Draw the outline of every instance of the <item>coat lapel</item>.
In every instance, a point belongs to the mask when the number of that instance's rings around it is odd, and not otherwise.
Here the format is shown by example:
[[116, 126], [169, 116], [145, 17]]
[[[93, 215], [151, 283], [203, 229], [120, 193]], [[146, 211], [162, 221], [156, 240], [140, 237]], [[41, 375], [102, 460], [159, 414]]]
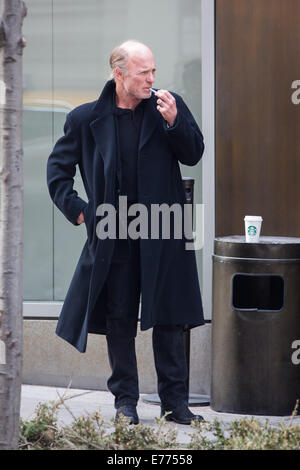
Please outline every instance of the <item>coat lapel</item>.
[[[115, 84], [112, 80], [107, 82], [98, 100], [94, 106], [93, 111], [99, 117], [90, 124], [95, 141], [104, 159], [107, 158], [106, 150], [110, 150], [110, 144], [109, 140], [114, 140], [113, 144], [115, 145], [115, 139], [111, 139], [112, 134], [115, 134], [114, 121], [112, 113], [113, 103], [113, 95], [115, 91]], [[142, 124], [139, 148], [139, 152], [150, 138], [159, 121], [160, 115], [156, 107], [156, 103], [157, 101], [155, 96], [151, 95], [150, 99], [145, 99], [143, 123]]]
[[90, 123], [90, 126], [92, 134], [98, 149], [104, 161], [105, 167], [108, 167], [112, 157], [114, 157], [116, 153], [116, 144], [115, 125], [114, 118], [112, 114], [107, 114], [96, 119]]
[[92, 110], [93, 114], [96, 118], [90, 122], [90, 128], [98, 149], [104, 159], [104, 163], [108, 164], [111, 156], [116, 152], [115, 126], [112, 112], [113, 102], [113, 94], [115, 89], [115, 85], [112, 81], [106, 82], [106, 84], [98, 100], [95, 104]]
[[105, 201], [109, 202], [114, 200], [115, 180], [116, 176], [117, 156], [117, 149], [115, 131], [115, 122], [112, 114], [108, 114], [108, 115], [100, 117], [90, 123], [90, 128], [98, 150], [104, 162], [105, 186]]
[[115, 90], [115, 85], [113, 81], [106, 82], [106, 84], [98, 100], [93, 107], [93, 115], [97, 118], [90, 122], [90, 128], [98, 150], [103, 160], [106, 184], [105, 187], [105, 200], [108, 201], [114, 197], [114, 187], [116, 171], [117, 157], [117, 151], [115, 125], [114, 117], [112, 113], [113, 99], [113, 94]]

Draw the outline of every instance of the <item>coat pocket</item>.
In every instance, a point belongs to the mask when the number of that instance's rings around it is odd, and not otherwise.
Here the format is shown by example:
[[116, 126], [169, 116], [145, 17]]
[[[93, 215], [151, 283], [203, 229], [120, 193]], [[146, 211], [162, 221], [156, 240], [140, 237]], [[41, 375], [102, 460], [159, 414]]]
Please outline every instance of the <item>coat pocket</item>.
[[83, 209], [85, 228], [86, 226], [87, 238], [90, 240], [92, 240], [93, 236], [93, 231], [94, 221], [92, 205], [91, 201], [90, 200], [84, 210]]

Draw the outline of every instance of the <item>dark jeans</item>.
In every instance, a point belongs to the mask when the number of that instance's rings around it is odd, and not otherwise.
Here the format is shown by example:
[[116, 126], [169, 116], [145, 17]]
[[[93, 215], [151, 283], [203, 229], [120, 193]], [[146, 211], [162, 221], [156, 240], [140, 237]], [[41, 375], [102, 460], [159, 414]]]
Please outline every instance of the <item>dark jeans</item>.
[[[140, 261], [139, 240], [117, 240], [115, 253], [107, 281], [108, 311], [107, 320], [107, 335], [108, 355], [112, 373], [107, 383], [108, 388], [115, 397], [115, 407], [125, 404], [131, 404], [136, 405], [139, 398], [138, 374], [135, 347], [135, 335], [136, 337], [140, 294]], [[152, 339], [154, 358], [158, 382], [158, 392], [162, 405], [167, 409], [173, 409], [183, 402], [188, 403], [186, 383], [187, 377], [187, 366], [185, 357], [182, 326], [170, 325], [158, 325], [153, 327]]]

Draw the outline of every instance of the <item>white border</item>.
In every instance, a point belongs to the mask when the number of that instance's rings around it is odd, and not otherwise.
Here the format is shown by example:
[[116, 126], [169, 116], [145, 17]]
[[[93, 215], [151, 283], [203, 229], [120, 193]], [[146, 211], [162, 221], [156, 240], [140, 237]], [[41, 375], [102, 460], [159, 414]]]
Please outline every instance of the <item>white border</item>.
[[57, 319], [61, 311], [64, 302], [52, 301], [23, 301], [23, 315], [24, 319], [29, 317], [40, 318], [50, 318]]
[[202, 290], [204, 314], [206, 320], [211, 320], [212, 302], [212, 256], [214, 247], [215, 229], [215, 0], [202, 0], [201, 5], [201, 19], [202, 23], [201, 27], [202, 61], [202, 129], [204, 137], [205, 149], [202, 166], [203, 170], [202, 174], [203, 179], [202, 183], [204, 211], [205, 211], [203, 262], [203, 285]]

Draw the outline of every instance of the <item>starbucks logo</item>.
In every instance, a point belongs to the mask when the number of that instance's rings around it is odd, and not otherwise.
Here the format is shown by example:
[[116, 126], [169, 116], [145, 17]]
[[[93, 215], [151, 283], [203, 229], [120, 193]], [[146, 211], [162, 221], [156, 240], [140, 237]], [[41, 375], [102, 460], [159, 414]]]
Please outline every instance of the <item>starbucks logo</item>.
[[255, 236], [257, 231], [257, 228], [256, 227], [252, 225], [251, 227], [251, 224], [248, 228], [248, 235], [251, 236]]

